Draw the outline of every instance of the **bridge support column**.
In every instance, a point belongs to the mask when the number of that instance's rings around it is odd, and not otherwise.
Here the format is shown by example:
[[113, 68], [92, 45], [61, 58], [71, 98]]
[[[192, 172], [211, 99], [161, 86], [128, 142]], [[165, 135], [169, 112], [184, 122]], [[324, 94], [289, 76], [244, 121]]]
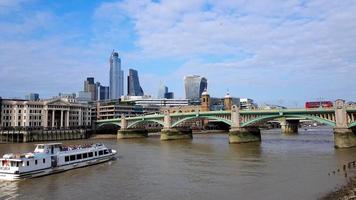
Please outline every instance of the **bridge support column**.
[[187, 128], [188, 129], [180, 128], [165, 128], [161, 130], [160, 139], [163, 140], [169, 140], [186, 139], [191, 139], [193, 138], [192, 134], [192, 130]]
[[137, 138], [141, 138], [148, 137], [148, 130], [144, 129], [124, 129], [126, 130], [120, 129], [117, 134], [117, 139], [124, 139]]
[[346, 105], [344, 100], [338, 99], [335, 103], [335, 115], [336, 125], [334, 129], [334, 144], [335, 148], [344, 148], [355, 147], [356, 145], [356, 130], [352, 130], [351, 128], [348, 128], [347, 121], [347, 116]]
[[188, 129], [182, 128], [172, 128], [172, 121], [169, 112], [166, 111], [165, 113], [164, 120], [164, 127], [161, 131], [160, 138], [162, 140], [169, 140], [186, 139], [192, 139], [192, 130], [187, 128]]
[[285, 120], [285, 119], [281, 121], [281, 129], [283, 134], [297, 134], [298, 132], [299, 120]]
[[255, 142], [259, 142], [261, 141], [261, 137], [260, 130], [258, 127], [232, 127], [229, 132], [229, 143], [244, 143]]
[[356, 145], [356, 130], [353, 130], [349, 128], [334, 128], [334, 144], [335, 148], [344, 148], [355, 147]]
[[122, 115], [121, 118], [121, 127], [117, 134], [117, 139], [124, 139], [137, 138], [148, 137], [148, 130], [144, 129], [128, 129], [128, 124], [126, 119], [124, 115]]

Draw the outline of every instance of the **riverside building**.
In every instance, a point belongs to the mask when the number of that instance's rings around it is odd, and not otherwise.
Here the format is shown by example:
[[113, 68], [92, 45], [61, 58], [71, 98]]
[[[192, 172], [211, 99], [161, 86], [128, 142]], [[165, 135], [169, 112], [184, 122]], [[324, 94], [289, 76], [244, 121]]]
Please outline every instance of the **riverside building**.
[[136, 106], [134, 102], [121, 102], [118, 100], [108, 100], [104, 101], [99, 101], [93, 104], [91, 108], [92, 118], [94, 120], [110, 119], [119, 118], [123, 115], [126, 117], [130, 117], [140, 115], [147, 114], [151, 114], [158, 113], [159, 111], [159, 107], [157, 106], [147, 106], [137, 105]]
[[31, 101], [16, 99], [2, 99], [1, 104], [1, 113], [0, 128], [21, 127], [28, 127], [32, 128], [37, 127], [56, 129], [66, 128], [69, 129], [73, 127], [86, 126], [91, 126], [90, 110], [89, 106], [84, 104], [74, 103], [65, 98], [55, 98], [55, 99], [36, 101]]
[[159, 99], [155, 99], [150, 96], [123, 96], [121, 99], [122, 102], [126, 102], [133, 103], [137, 105], [146, 106], [151, 106], [168, 107], [181, 106], [185, 106], [189, 105], [189, 100], [187, 99], [164, 99], [166, 98]]

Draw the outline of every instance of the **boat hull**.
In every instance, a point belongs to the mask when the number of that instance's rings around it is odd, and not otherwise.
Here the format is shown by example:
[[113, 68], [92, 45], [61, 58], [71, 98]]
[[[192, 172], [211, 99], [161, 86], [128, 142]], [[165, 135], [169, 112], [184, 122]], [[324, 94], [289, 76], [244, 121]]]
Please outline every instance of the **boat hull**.
[[69, 170], [74, 169], [85, 167], [92, 165], [98, 164], [109, 161], [115, 159], [115, 156], [116, 152], [113, 154], [101, 157], [94, 158], [90, 160], [87, 160], [75, 163], [68, 164], [46, 169], [43, 169], [30, 172], [26, 172], [17, 174], [11, 173], [0, 173], [0, 180], [14, 181], [22, 179], [34, 178], [48, 175], [58, 173], [64, 172]]

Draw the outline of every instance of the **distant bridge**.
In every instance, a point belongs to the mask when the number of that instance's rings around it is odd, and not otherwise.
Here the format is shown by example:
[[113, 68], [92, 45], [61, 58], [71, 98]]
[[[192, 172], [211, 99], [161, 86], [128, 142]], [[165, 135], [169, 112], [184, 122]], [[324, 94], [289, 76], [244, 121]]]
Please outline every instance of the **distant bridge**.
[[[283, 133], [290, 133], [297, 132], [299, 121], [294, 119], [306, 119], [314, 121], [333, 127], [335, 134], [335, 147], [353, 146], [356, 145], [356, 138], [352, 130], [356, 125], [356, 108], [352, 107], [348, 108], [343, 100], [336, 100], [334, 108], [302, 109], [289, 109], [267, 110], [239, 110], [237, 106], [232, 106], [231, 111], [217, 111], [181, 113], [170, 113], [158, 114], [130, 117], [127, 118], [123, 117], [114, 119], [98, 120], [97, 124], [99, 127], [106, 124], [114, 124], [120, 127], [121, 132], [129, 135], [130, 130], [134, 130], [138, 128], [140, 124], [151, 122], [162, 125], [164, 131], [168, 132], [164, 138], [169, 139], [178, 139], [177, 134], [172, 134], [176, 137], [169, 137], [170, 133], [169, 131], [179, 128], [183, 122], [190, 121], [196, 119], [206, 119], [224, 123], [230, 126], [230, 142], [248, 142], [258, 140], [260, 140], [259, 130], [255, 129], [259, 124], [276, 119], [280, 119]], [[244, 135], [248, 134], [253, 133], [252, 135], [257, 135], [256, 139], [251, 138], [244, 141]]]

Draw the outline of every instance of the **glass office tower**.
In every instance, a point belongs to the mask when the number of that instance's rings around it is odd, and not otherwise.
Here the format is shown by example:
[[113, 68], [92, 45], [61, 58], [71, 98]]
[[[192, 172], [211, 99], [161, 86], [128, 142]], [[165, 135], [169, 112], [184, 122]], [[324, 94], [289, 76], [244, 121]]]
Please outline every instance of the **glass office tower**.
[[117, 52], [113, 51], [110, 57], [110, 85], [109, 90], [110, 88], [110, 99], [119, 99], [124, 93], [124, 73], [122, 69], [121, 71], [121, 60]]
[[129, 69], [129, 73], [127, 83], [128, 81], [127, 88], [128, 96], [143, 96], [144, 94], [143, 90], [140, 85], [139, 80], [138, 74], [137, 70]]
[[201, 95], [203, 92], [207, 87], [207, 79], [204, 77], [196, 75], [188, 75], [190, 76], [185, 76], [184, 79], [185, 89], [186, 99], [188, 99], [193, 102], [199, 102], [200, 100]]

